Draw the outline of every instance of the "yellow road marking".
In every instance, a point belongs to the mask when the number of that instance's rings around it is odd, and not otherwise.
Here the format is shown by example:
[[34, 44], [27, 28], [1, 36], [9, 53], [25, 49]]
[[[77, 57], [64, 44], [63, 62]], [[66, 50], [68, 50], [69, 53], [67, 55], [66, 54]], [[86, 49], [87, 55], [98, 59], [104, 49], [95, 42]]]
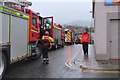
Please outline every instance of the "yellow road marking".
[[96, 71], [94, 72], [101, 73], [109, 73], [116, 74], [120, 73], [120, 71]]
[[66, 66], [70, 68], [72, 68], [70, 64], [69, 63], [71, 59], [71, 56], [65, 63]]
[[71, 69], [72, 68], [66, 61], [65, 65]]
[[76, 54], [75, 56], [70, 59], [69, 63], [72, 67], [73, 66], [72, 63], [73, 59], [79, 54]]
[[80, 72], [89, 72], [98, 73], [102, 73], [115, 74], [120, 74], [120, 71], [108, 71], [96, 70], [89, 70], [91, 69], [81, 70], [80, 68]]
[[77, 54], [72, 57], [69, 58], [71, 59], [68, 59], [65, 63], [66, 66], [72, 69], [73, 69], [72, 60], [79, 54]]
[[120, 71], [116, 71], [112, 70], [114, 71], [106, 70], [97, 70], [86, 68], [82, 67], [81, 69], [80, 67], [80, 72], [87, 72], [100, 73], [109, 73], [116, 74], [120, 73]]

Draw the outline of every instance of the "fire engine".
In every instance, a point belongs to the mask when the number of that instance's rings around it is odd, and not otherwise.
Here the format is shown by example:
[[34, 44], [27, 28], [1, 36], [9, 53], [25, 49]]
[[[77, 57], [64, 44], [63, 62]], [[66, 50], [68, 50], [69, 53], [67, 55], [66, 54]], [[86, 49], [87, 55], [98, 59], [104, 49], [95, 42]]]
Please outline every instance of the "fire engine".
[[54, 19], [52, 15], [51, 17], [47, 17], [43, 18], [43, 27], [45, 31], [47, 30], [50, 34], [50, 36], [54, 39], [53, 48], [56, 49], [59, 47], [62, 47], [60, 46], [64, 47], [64, 37], [62, 36], [64, 36], [62, 32], [63, 32], [62, 27], [62, 25], [54, 23]]
[[[0, 6], [0, 38], [0, 76], [3, 76], [5, 72], [7, 66], [10, 64], [17, 62], [26, 58], [33, 57], [37, 59], [40, 58], [41, 54], [41, 45], [39, 44], [40, 40], [39, 38], [40, 36], [40, 28], [41, 24], [40, 22], [41, 18], [40, 15], [29, 9], [23, 9], [27, 12], [18, 11], [20, 10], [16, 10], [14, 9], [19, 9], [18, 6], [19, 7], [24, 4], [25, 4], [24, 7], [29, 6], [30, 5], [28, 1], [28, 5], [27, 5], [26, 1], [25, 3], [18, 2], [15, 0], [17, 2], [13, 2], [13, 0], [8, 0], [9, 2], [6, 1], [2, 6]], [[18, 5], [16, 6], [18, 7], [14, 7], [14, 6]], [[2, 1], [1, 3], [3, 3]], [[4, 5], [6, 6], [3, 6]]]
[[74, 36], [75, 32], [71, 29], [65, 29], [65, 44], [72, 44], [70, 45], [74, 44], [75, 34]]
[[30, 9], [26, 8], [32, 5], [33, 4], [25, 0], [5, 0], [3, 1], [5, 2], [0, 2], [0, 4], [2, 3], [2, 6], [0, 6], [0, 42], [0, 75], [2, 75], [3, 76], [5, 72], [7, 66], [11, 64], [27, 58], [32, 58], [30, 57], [37, 59], [41, 57], [41, 39], [43, 35], [46, 30], [49, 31], [50, 35], [54, 40], [53, 45], [54, 49], [56, 49], [60, 46], [64, 47], [64, 36], [62, 28], [63, 27], [59, 24], [54, 24], [53, 19], [53, 17], [44, 17], [46, 18], [41, 17], [39, 13], [36, 13]]

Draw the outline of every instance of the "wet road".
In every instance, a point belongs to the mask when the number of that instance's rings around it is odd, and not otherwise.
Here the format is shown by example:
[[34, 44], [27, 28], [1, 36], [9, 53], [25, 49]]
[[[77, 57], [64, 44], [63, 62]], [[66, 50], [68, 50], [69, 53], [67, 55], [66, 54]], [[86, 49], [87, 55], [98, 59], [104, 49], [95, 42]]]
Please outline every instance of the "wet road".
[[[117, 78], [118, 76], [118, 74], [104, 73], [100, 73], [84, 72], [80, 72], [80, 68], [78, 67], [81, 65], [76, 65], [78, 64], [74, 61], [77, 61], [79, 57], [80, 58], [83, 60], [85, 59], [84, 55], [82, 53], [82, 49], [81, 45], [75, 45], [71, 46], [66, 46], [63, 48], [57, 49], [59, 50], [51, 51], [49, 52], [50, 60], [50, 64], [46, 65], [42, 64], [42, 58], [38, 60], [34, 60], [22, 61], [11, 65], [7, 71], [4, 78]], [[94, 57], [90, 48], [89, 49], [89, 56], [93, 56]], [[86, 59], [89, 60], [89, 57]], [[93, 59], [94, 61], [94, 58]]]

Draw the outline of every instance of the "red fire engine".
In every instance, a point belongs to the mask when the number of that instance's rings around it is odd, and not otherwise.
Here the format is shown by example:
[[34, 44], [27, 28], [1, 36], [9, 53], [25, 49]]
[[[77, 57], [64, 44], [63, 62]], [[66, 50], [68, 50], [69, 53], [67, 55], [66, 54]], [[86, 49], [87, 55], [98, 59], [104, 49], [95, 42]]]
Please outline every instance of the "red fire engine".
[[[41, 57], [41, 38], [46, 30], [49, 31], [50, 35], [54, 40], [53, 45], [54, 49], [56, 49], [59, 47], [57, 46], [62, 46], [64, 45], [64, 41], [62, 31], [62, 26], [58, 24], [54, 24], [53, 19], [53, 17], [47, 17], [43, 18], [39, 15], [41, 14], [36, 13], [30, 9], [25, 8], [21, 8], [17, 7], [17, 8], [13, 6], [11, 7], [7, 6], [0, 6], [0, 18], [1, 16], [0, 22], [3, 24], [0, 24], [1, 28], [2, 26], [2, 31], [0, 31], [0, 52], [3, 52], [1, 53], [0, 54], [0, 67], [3, 67], [1, 68], [0, 69], [0, 77], [1, 75], [3, 76], [6, 69], [7, 65], [17, 62], [26, 58], [33, 57], [37, 59]], [[11, 3], [16, 4], [11, 0], [11, 1]], [[9, 3], [10, 2], [6, 3], [9, 4]]]
[[74, 41], [75, 37], [75, 32], [71, 29], [65, 29], [65, 44], [74, 44], [74, 43], [75, 39]]
[[54, 23], [53, 17], [45, 17], [43, 20], [44, 31], [45, 30], [47, 30], [50, 34], [50, 36], [54, 39], [53, 48], [56, 49], [61, 46], [64, 46], [64, 41], [62, 33], [62, 26], [59, 24]]
[[[1, 24], [0, 25], [2, 27], [2, 31], [0, 31], [0, 34], [3, 34], [0, 37], [0, 52], [3, 52], [1, 53], [0, 54], [0, 59], [3, 59], [1, 60], [0, 61], [0, 67], [3, 67], [1, 68], [0, 69], [0, 77], [1, 75], [3, 76], [6, 69], [7, 65], [17, 62], [26, 58], [35, 58], [37, 59], [41, 57], [41, 46], [39, 42], [40, 42], [40, 33], [41, 19], [39, 14], [29, 9], [24, 8], [24, 11], [19, 8], [14, 8], [13, 6], [9, 8], [9, 6], [0, 6], [0, 17], [2, 17], [2, 19], [0, 19]], [[15, 4], [14, 2], [13, 4]], [[4, 66], [1, 66], [2, 65]]]

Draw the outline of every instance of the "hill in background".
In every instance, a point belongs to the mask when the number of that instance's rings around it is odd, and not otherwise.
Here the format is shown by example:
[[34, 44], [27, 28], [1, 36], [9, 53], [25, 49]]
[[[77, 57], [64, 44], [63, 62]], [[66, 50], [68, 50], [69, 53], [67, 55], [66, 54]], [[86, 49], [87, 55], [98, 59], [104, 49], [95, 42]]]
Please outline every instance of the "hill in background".
[[82, 26], [86, 26], [90, 27], [91, 23], [90, 21], [81, 20], [78, 20], [74, 21], [67, 24], [72, 25]]

